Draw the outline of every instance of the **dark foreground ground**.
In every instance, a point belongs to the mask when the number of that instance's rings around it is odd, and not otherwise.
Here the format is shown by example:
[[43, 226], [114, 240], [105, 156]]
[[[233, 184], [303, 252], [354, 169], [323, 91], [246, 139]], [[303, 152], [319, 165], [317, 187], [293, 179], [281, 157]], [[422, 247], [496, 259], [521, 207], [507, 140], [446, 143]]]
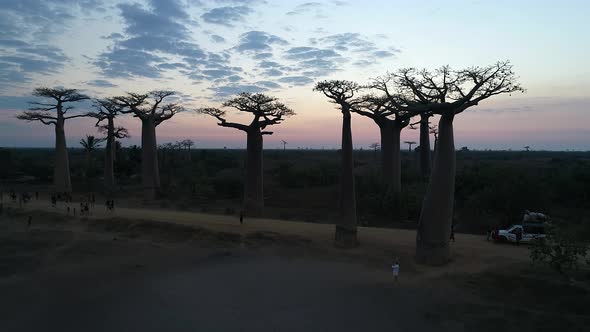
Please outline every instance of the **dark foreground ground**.
[[456, 269], [455, 273], [424, 273], [419, 269], [403, 274], [399, 283], [394, 283], [390, 276], [388, 263], [335, 250], [328, 250], [299, 238], [292, 241], [271, 236], [234, 234], [137, 221], [68, 218], [57, 214], [37, 213], [30, 229], [26, 225], [27, 214], [13, 212], [0, 218], [0, 331], [369, 331], [587, 331], [590, 324], [590, 293], [583, 288], [575, 288], [541, 270], [524, 263], [503, 264], [500, 256], [495, 268], [471, 273], [468, 267]]

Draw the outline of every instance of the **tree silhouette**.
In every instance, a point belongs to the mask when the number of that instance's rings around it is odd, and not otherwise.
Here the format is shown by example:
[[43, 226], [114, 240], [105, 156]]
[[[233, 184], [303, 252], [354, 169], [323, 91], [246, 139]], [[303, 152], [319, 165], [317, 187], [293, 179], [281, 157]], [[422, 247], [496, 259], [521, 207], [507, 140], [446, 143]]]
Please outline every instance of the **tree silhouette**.
[[529, 152], [530, 150], [530, 146], [525, 146], [524, 148], [526, 152]]
[[336, 226], [335, 237], [335, 245], [345, 247], [353, 247], [358, 245], [357, 234], [357, 220], [355, 190], [354, 176], [353, 147], [351, 128], [351, 111], [363, 101], [354, 96], [362, 89], [357, 83], [343, 80], [320, 81], [314, 86], [314, 91], [322, 92], [333, 103], [339, 106], [343, 116], [342, 129], [342, 136], [341, 157], [342, 167], [340, 197], [340, 219]]
[[436, 151], [436, 148], [438, 140], [438, 126], [436, 125], [434, 125], [429, 127], [429, 133], [434, 135], [434, 151]]
[[410, 152], [411, 154], [412, 150], [411, 147], [413, 147], [411, 146], [416, 144], [416, 142], [414, 141], [404, 141], [405, 144], [408, 144], [408, 152]]
[[181, 144], [183, 146], [187, 149], [187, 158], [190, 162], [191, 160], [191, 147], [195, 145], [195, 143], [193, 140], [189, 139], [186, 139], [182, 141]]
[[92, 135], [86, 135], [86, 139], [80, 140], [80, 145], [84, 148], [86, 155], [86, 176], [88, 177], [90, 173], [92, 166], [92, 154], [107, 138], [97, 138]]
[[250, 93], [244, 92], [222, 104], [224, 108], [233, 108], [240, 112], [244, 112], [252, 114], [253, 118], [249, 124], [245, 124], [230, 122], [226, 121], [226, 111], [216, 108], [205, 108], [199, 109], [200, 113], [214, 117], [219, 121], [218, 125], [224, 127], [237, 129], [245, 132], [247, 137], [247, 148], [246, 175], [244, 192], [243, 213], [248, 216], [258, 216], [262, 215], [264, 207], [263, 184], [263, 136], [273, 134], [273, 132], [264, 130], [269, 126], [280, 124], [286, 118], [296, 114], [294, 111], [282, 103], [278, 102], [278, 99], [261, 93]]
[[403, 69], [393, 75], [401, 95], [406, 100], [425, 107], [424, 112], [430, 112], [441, 116], [438, 124], [439, 134], [430, 181], [421, 211], [417, 234], [416, 258], [420, 262], [430, 264], [442, 264], [448, 262], [450, 257], [449, 238], [453, 215], [456, 156], [453, 133], [453, 120], [456, 115], [488, 98], [501, 94], [508, 94], [525, 90], [517, 82], [510, 63], [507, 61], [484, 67], [473, 67], [453, 72], [447, 65], [433, 72], [425, 70]]
[[96, 125], [100, 133], [106, 134], [105, 162], [104, 175], [104, 184], [106, 189], [110, 191], [114, 190], [116, 184], [114, 170], [114, 164], [116, 157], [116, 140], [129, 137], [127, 129], [123, 127], [118, 127], [114, 125], [114, 120], [117, 115], [121, 114], [125, 107], [111, 99], [97, 99], [95, 102], [95, 108], [98, 110], [92, 114], [97, 120]]
[[382, 173], [385, 181], [391, 188], [392, 192], [396, 195], [401, 194], [401, 159], [400, 154], [401, 138], [401, 130], [409, 124], [411, 117], [419, 113], [414, 107], [401, 100], [394, 91], [390, 91], [391, 78], [386, 76], [373, 79], [369, 86], [383, 94], [379, 98], [372, 95], [363, 97], [363, 103], [355, 108], [355, 112], [373, 119], [380, 129], [382, 158]]
[[124, 107], [121, 113], [132, 113], [134, 117], [139, 118], [142, 124], [142, 182], [146, 199], [153, 199], [160, 187], [160, 181], [158, 161], [156, 131], [156, 127], [185, 109], [177, 103], [164, 103], [164, 99], [175, 95], [175, 91], [159, 90], [155, 90], [145, 94], [129, 93], [127, 95], [111, 98], [115, 103]]
[[88, 113], [69, 115], [69, 113], [74, 107], [68, 104], [89, 99], [89, 97], [80, 93], [76, 89], [54, 88], [48, 88], [43, 87], [34, 89], [33, 95], [53, 100], [50, 102], [31, 102], [29, 110], [22, 113], [17, 116], [18, 119], [31, 122], [36, 121], [46, 125], [53, 125], [55, 130], [55, 151], [54, 182], [55, 190], [59, 192], [71, 192], [71, 180], [69, 166], [69, 161], [65, 136], [65, 121], [70, 119], [89, 116]]
[[286, 146], [288, 143], [284, 140], [282, 140], [283, 148], [284, 152], [286, 150]]

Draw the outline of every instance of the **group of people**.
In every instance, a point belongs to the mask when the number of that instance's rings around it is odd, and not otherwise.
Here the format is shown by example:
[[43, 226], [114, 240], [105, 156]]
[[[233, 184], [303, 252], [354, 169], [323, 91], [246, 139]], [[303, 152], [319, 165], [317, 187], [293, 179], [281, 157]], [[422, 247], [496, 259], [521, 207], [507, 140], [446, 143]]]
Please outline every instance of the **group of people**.
[[[24, 192], [18, 193], [14, 190], [12, 188], [9, 192], [9, 195], [13, 203], [17, 203], [17, 199], [19, 204], [22, 208], [22, 205], [28, 203], [32, 198], [32, 194], [28, 192]], [[0, 191], [0, 202], [3, 202], [4, 195], [4, 191]], [[35, 195], [36, 199], [38, 199], [38, 192], [36, 192]]]

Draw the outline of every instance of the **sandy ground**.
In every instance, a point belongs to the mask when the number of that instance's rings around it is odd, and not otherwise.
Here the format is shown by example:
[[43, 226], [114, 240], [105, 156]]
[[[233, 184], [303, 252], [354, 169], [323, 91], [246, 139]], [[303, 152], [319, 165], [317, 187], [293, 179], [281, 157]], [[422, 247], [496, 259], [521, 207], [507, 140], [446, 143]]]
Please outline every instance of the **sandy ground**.
[[[520, 303], [509, 304], [502, 298], [495, 298], [495, 291], [484, 294], [480, 289], [491, 282], [481, 277], [493, 269], [508, 270], [527, 263], [528, 251], [523, 247], [495, 245], [478, 236], [457, 234], [457, 242], [453, 244], [453, 262], [445, 267], [433, 268], [415, 265], [412, 260], [415, 232], [406, 230], [359, 228], [361, 247], [349, 251], [332, 248], [333, 225], [262, 219], [246, 219], [242, 226], [236, 217], [163, 210], [117, 208], [114, 214], [107, 213], [103, 206], [97, 206], [90, 217], [68, 217], [64, 204], [52, 209], [46, 202], [32, 202], [22, 210], [5, 203], [5, 213], [0, 222], [0, 331], [371, 331], [496, 331], [498, 321], [525, 317], [501, 328], [507, 331], [552, 330], [553, 315], [543, 307], [525, 310]], [[588, 313], [556, 313], [555, 321], [566, 319], [580, 326], [590, 322]], [[390, 272], [391, 260], [400, 257], [402, 270], [400, 281], [394, 284]], [[29, 215], [34, 219], [30, 228], [26, 222]], [[519, 297], [529, 299], [529, 294], [524, 291]], [[550, 302], [537, 296], [536, 302]]]

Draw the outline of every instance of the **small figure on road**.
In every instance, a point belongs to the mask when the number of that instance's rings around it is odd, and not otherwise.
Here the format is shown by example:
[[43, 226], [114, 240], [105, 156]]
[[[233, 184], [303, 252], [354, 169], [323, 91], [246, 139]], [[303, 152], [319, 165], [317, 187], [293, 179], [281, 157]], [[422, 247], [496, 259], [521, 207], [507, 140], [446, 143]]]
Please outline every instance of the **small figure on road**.
[[490, 241], [492, 231], [489, 227], [487, 230], [487, 235], [486, 240], [489, 241]]
[[240, 220], [240, 224], [243, 224], [243, 211], [240, 211], [239, 220]]
[[399, 261], [396, 259], [393, 264], [392, 267], [392, 271], [395, 283], [396, 282], [398, 282], [398, 278], [400, 270], [400, 268]]
[[28, 227], [30, 227], [32, 222], [32, 216], [28, 216], [27, 228]]
[[454, 244], [455, 240], [455, 233], [454, 228], [455, 230], [455, 224], [452, 224], [451, 227], [450, 239]]

